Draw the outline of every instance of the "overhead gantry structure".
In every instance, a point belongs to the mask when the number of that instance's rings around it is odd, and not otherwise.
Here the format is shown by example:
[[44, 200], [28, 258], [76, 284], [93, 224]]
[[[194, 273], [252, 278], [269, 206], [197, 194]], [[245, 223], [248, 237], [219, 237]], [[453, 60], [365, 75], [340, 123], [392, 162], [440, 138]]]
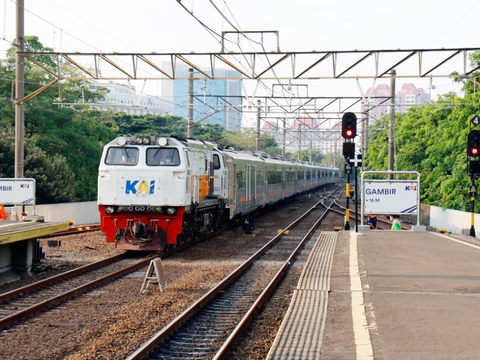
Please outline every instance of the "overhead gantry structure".
[[[36, 91], [22, 98], [14, 99], [17, 105], [24, 103], [59, 81], [64, 79], [81, 80], [108, 80], [113, 81], [128, 80], [237, 80], [254, 83], [254, 91], [245, 95], [246, 107], [257, 107], [258, 99], [264, 99], [264, 119], [273, 118], [280, 118], [282, 113], [292, 116], [300, 111], [308, 116], [319, 118], [338, 118], [338, 114], [348, 111], [355, 105], [365, 100], [365, 93], [358, 96], [320, 96], [313, 94], [314, 86], [310, 87], [310, 92], [300, 95], [300, 91], [294, 93], [284, 90], [291, 86], [299, 88], [311, 84], [325, 84], [331, 80], [348, 80], [358, 82], [363, 79], [378, 79], [451, 78], [454, 71], [456, 77], [480, 84], [472, 75], [480, 68], [471, 59], [471, 55], [480, 50], [480, 47], [467, 48], [405, 49], [323, 51], [265, 52], [177, 53], [115, 53], [41, 52], [18, 51], [18, 55], [36, 64], [52, 75], [53, 80]], [[258, 85], [269, 81], [271, 85], [271, 94], [257, 94]], [[380, 98], [383, 105], [388, 101], [393, 105], [394, 95]], [[49, 58], [54, 66], [48, 67], [44, 58]], [[194, 75], [189, 75], [185, 68], [194, 69]], [[280, 95], [273, 90], [280, 85]], [[78, 71], [71, 71], [72, 65]], [[227, 104], [227, 97], [223, 97]]]

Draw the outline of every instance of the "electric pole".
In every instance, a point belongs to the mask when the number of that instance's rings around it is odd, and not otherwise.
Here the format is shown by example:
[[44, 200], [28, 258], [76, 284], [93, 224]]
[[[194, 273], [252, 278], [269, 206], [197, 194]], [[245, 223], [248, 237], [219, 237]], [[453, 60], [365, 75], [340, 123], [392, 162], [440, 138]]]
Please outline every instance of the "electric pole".
[[193, 109], [193, 97], [194, 93], [193, 86], [193, 68], [189, 68], [188, 71], [188, 111], [187, 132], [187, 138], [193, 138], [193, 118], [194, 114]]
[[[390, 72], [391, 76], [391, 80], [390, 87], [391, 95], [389, 113], [389, 153], [388, 170], [393, 172], [394, 168], [394, 157], [395, 135], [395, 77], [397, 71], [393, 70]], [[388, 177], [390, 180], [393, 178], [391, 174], [389, 174]]]
[[258, 100], [257, 103], [257, 118], [256, 141], [256, 151], [260, 151], [260, 128], [261, 110], [261, 100]]
[[15, 109], [15, 155], [14, 178], [24, 178], [24, 103], [18, 101], [24, 98], [24, 56], [18, 53], [24, 50], [24, 0], [17, 0], [16, 15], [16, 21], [17, 25], [16, 34], [16, 64]]

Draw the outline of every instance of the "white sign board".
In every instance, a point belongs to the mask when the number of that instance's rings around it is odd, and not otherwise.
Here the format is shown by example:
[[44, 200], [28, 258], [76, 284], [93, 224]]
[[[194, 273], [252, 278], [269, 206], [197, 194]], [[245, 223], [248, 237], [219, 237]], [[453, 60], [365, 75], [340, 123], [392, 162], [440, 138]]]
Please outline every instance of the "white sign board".
[[406, 182], [394, 182], [396, 181], [383, 182], [364, 180], [364, 214], [407, 214], [414, 215], [418, 214], [418, 184], [416, 181]]
[[0, 179], [0, 205], [30, 205], [35, 204], [35, 179], [27, 179], [19, 178], [17, 179]]

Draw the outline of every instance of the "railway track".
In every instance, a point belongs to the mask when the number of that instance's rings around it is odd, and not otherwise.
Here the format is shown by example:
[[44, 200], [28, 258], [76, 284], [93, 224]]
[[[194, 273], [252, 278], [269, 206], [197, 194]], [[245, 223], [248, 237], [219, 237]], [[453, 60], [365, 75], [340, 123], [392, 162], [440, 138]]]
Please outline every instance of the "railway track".
[[[81, 294], [85, 293], [128, 274], [148, 264], [155, 256], [159, 256], [159, 253], [154, 253], [139, 262], [128, 258], [128, 254], [137, 254], [135, 253], [124, 252], [43, 280], [5, 293], [0, 294], [0, 330], [7, 328], [22, 320], [54, 307]], [[161, 252], [162, 259], [170, 256], [176, 252], [220, 234], [221, 230], [173, 248]], [[88, 226], [74, 227], [65, 232], [45, 236], [49, 238], [100, 230], [100, 225], [92, 225]], [[231, 227], [239, 226], [239, 223], [233, 223]]]
[[68, 300], [128, 274], [145, 265], [151, 260], [152, 256], [146, 258], [139, 261], [128, 257], [127, 253], [122, 253], [110, 257], [55, 276], [0, 295], [0, 329], [4, 329], [21, 320], [31, 316], [41, 311], [52, 308]]
[[99, 231], [101, 230], [101, 225], [99, 224], [92, 224], [90, 225], [78, 226], [74, 226], [70, 227], [67, 231], [61, 232], [56, 233], [39, 237], [37, 239], [48, 238], [60, 237], [64, 236], [71, 235], [88, 232]]
[[[319, 217], [315, 212], [320, 204], [326, 202], [328, 198], [324, 198], [279, 233], [220, 283], [203, 296], [135, 352], [127, 359], [134, 360], [147, 358], [160, 359], [185, 358], [208, 359], [217, 359], [224, 358], [255, 312], [266, 300], [281, 282], [295, 258], [320, 223], [326, 216], [335, 200], [329, 202], [325, 210]], [[268, 256], [272, 256], [273, 250], [278, 248], [273, 264], [267, 270], [260, 260], [264, 260]], [[304, 228], [308, 221], [307, 230], [303, 230], [300, 237], [297, 229], [294, 236], [288, 234], [301, 223]], [[283, 257], [280, 263], [278, 256]]]
[[[381, 230], [390, 230], [392, 226], [392, 221], [377, 216], [377, 228]], [[342, 210], [342, 211], [334, 209], [331, 209], [331, 211], [337, 213], [337, 214], [345, 216], [345, 212], [346, 208], [342, 206], [337, 203], [334, 204]], [[355, 217], [356, 213], [354, 210], [350, 209], [349, 214], [349, 218], [355, 221]], [[403, 230], [411, 230], [411, 228], [404, 225], [402, 225], [401, 228]], [[353, 223], [353, 227], [351, 223], [351, 228], [355, 227], [355, 223]], [[360, 212], [359, 214], [359, 225], [361, 221], [360, 218]]]

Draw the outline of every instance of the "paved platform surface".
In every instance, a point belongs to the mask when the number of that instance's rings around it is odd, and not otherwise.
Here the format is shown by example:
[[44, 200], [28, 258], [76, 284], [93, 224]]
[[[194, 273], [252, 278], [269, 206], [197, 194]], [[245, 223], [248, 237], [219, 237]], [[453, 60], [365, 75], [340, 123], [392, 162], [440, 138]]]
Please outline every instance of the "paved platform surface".
[[67, 230], [69, 229], [69, 223], [64, 223], [25, 222], [21, 221], [0, 221], [0, 245], [26, 240]]
[[[341, 231], [334, 241], [328, 236], [320, 236], [305, 266], [287, 315], [268, 356], [268, 360], [293, 359], [386, 359], [390, 360], [445, 359], [480, 359], [480, 246], [440, 234], [425, 232], [375, 230], [364, 232], [362, 236], [349, 231]], [[321, 286], [310, 287], [305, 285], [311, 280]], [[309, 301], [297, 301], [303, 292]]]
[[[480, 247], [438, 234], [426, 232], [396, 231], [378, 231], [365, 231], [363, 236], [351, 236], [352, 232], [341, 232], [336, 245], [331, 276], [327, 315], [320, 359], [480, 359]], [[360, 280], [359, 289], [355, 287], [356, 276]], [[364, 295], [360, 303], [355, 298]]]

